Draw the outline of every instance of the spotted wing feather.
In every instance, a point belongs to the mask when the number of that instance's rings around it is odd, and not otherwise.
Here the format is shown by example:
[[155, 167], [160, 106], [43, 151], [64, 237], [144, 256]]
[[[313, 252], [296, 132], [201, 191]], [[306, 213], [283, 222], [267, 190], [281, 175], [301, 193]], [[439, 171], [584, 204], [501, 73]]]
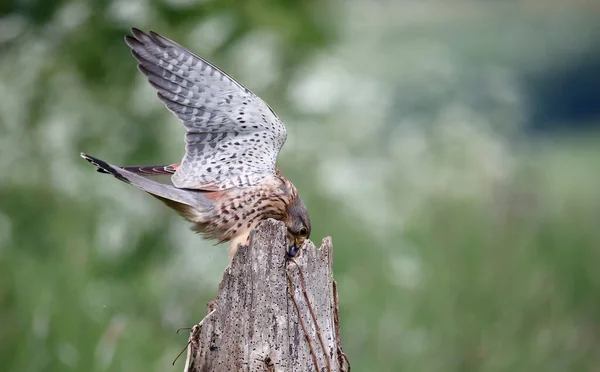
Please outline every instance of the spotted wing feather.
[[158, 96], [165, 104], [182, 122], [186, 128], [186, 153], [172, 179], [173, 184], [180, 188], [214, 190], [257, 185], [264, 178], [275, 173], [275, 164], [277, 156], [286, 139], [286, 128], [265, 102], [214, 65], [172, 41], [153, 32], [146, 33], [132, 28], [133, 37], [127, 35], [126, 40], [139, 64], [138, 69], [147, 76], [150, 83], [156, 88]]

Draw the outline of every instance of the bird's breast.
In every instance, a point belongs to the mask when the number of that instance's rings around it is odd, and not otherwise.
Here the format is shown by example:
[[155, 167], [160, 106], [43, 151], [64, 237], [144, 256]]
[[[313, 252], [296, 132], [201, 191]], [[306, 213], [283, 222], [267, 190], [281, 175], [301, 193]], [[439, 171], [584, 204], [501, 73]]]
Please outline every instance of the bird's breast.
[[281, 193], [281, 188], [277, 185], [267, 183], [262, 185], [250, 188], [236, 189], [225, 190], [218, 200], [215, 200], [215, 206], [213, 214], [213, 222], [214, 229], [220, 231], [220, 235], [226, 240], [229, 240], [240, 234], [246, 234], [261, 221], [268, 218], [283, 220], [286, 214], [286, 210], [290, 200], [286, 193]]

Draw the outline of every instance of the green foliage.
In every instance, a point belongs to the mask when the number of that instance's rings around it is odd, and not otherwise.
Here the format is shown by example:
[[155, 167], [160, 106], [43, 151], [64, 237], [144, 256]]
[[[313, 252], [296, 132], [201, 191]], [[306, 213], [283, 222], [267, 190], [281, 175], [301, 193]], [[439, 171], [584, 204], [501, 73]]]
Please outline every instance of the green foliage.
[[600, 148], [597, 135], [522, 140], [521, 131], [532, 108], [522, 84], [531, 73], [551, 73], [556, 65], [569, 65], [579, 55], [599, 55], [597, 15], [583, 4], [552, 8], [528, 6], [528, 2], [419, 5], [408, 2], [363, 3], [258, 1], [14, 1], [1, 4], [0, 105], [0, 360], [5, 371], [109, 371], [182, 369], [183, 363], [169, 365], [188, 339], [186, 334], [175, 335], [176, 328], [193, 325], [204, 316], [206, 303], [213, 298], [227, 261], [225, 249], [200, 240], [179, 217], [136, 189], [94, 172], [78, 155], [81, 150], [118, 164], [146, 164], [176, 161], [182, 156], [182, 127], [163, 107], [138, 71], [122, 39], [131, 26], [157, 31], [215, 62], [269, 102], [288, 125], [288, 139], [278, 167], [296, 184], [311, 213], [314, 242], [330, 234], [334, 242], [336, 278], [339, 282], [343, 344], [356, 371], [534, 371], [597, 370], [600, 366], [598, 345], [600, 214]]

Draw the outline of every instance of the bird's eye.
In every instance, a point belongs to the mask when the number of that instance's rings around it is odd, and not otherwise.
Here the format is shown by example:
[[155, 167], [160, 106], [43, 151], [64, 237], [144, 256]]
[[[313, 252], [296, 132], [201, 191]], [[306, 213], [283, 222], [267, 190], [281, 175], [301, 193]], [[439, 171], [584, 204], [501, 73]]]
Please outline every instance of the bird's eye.
[[299, 231], [299, 235], [302, 236], [306, 236], [308, 232], [307, 228], [303, 226]]

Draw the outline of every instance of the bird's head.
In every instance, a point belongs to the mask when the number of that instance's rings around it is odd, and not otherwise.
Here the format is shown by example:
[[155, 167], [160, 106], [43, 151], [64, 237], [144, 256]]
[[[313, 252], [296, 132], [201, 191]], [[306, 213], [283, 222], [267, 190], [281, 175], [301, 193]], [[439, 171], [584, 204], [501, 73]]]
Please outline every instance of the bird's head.
[[288, 257], [294, 257], [306, 239], [310, 238], [311, 228], [310, 219], [306, 207], [300, 197], [297, 197], [294, 202], [289, 205], [287, 213], [287, 218], [285, 222], [286, 224], [288, 237], [290, 245], [288, 251]]

